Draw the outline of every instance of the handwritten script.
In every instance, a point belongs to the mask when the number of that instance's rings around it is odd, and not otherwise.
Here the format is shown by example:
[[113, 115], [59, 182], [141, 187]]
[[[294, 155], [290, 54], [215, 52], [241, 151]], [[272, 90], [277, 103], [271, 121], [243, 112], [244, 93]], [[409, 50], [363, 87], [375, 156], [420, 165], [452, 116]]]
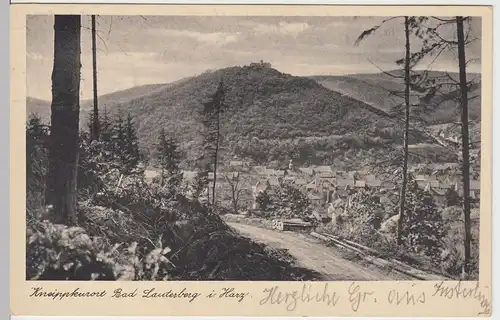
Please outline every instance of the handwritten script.
[[386, 287], [382, 290], [375, 291], [367, 284], [360, 282], [352, 282], [347, 286], [334, 283], [303, 283], [291, 290], [289, 285], [273, 285], [254, 292], [250, 292], [229, 286], [215, 289], [211, 288], [203, 290], [191, 290], [186, 287], [179, 289], [169, 289], [154, 287], [127, 289], [121, 287], [105, 290], [86, 291], [78, 287], [68, 291], [54, 289], [50, 290], [45, 289], [41, 286], [32, 287], [28, 297], [35, 299], [65, 300], [70, 299], [108, 299], [126, 301], [132, 299], [184, 301], [188, 303], [193, 303], [204, 300], [223, 300], [227, 302], [241, 303], [247, 301], [258, 303], [261, 306], [272, 306], [283, 307], [286, 311], [291, 312], [304, 305], [320, 304], [329, 308], [340, 308], [344, 310], [346, 306], [355, 313], [365, 311], [374, 306], [399, 307], [417, 307], [427, 304], [433, 305], [443, 303], [447, 300], [465, 300], [476, 302], [478, 309], [478, 315], [489, 315], [491, 311], [491, 305], [490, 301], [477, 282], [451, 282], [441, 281], [429, 289], [429, 285], [416, 282], [401, 289]]
[[444, 297], [450, 299], [473, 299], [479, 302], [482, 310], [477, 315], [489, 315], [491, 312], [491, 302], [487, 298], [481, 291], [478, 282], [473, 288], [463, 285], [463, 281], [459, 281], [456, 285], [452, 286], [446, 285], [444, 281], [443, 281], [438, 284], [433, 285], [435, 290], [432, 296], [437, 296]]
[[473, 288], [465, 286], [461, 281], [448, 287], [445, 282], [443, 281], [435, 285], [431, 293], [428, 288], [419, 288], [418, 284], [413, 284], [403, 290], [399, 289], [389, 289], [382, 292], [376, 292], [361, 284], [354, 282], [350, 284], [347, 290], [336, 290], [333, 285], [327, 283], [319, 285], [303, 284], [301, 289], [297, 290], [286, 290], [277, 285], [263, 289], [260, 305], [283, 305], [287, 311], [292, 311], [296, 309], [299, 304], [304, 304], [319, 303], [333, 308], [339, 305], [344, 306], [347, 304], [354, 312], [370, 306], [384, 304], [390, 306], [423, 306], [431, 300], [440, 297], [444, 297], [448, 299], [474, 299], [478, 301], [481, 310], [477, 315], [488, 315], [491, 311], [491, 305], [488, 299], [481, 291], [478, 282]]

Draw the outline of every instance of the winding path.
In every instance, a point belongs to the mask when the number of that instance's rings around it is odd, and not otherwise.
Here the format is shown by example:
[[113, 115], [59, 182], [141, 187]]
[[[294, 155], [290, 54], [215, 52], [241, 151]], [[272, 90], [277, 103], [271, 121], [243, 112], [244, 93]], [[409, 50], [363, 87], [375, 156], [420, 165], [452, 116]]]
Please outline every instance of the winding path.
[[340, 281], [344, 280], [365, 281], [388, 280], [413, 280], [405, 275], [391, 271], [386, 271], [371, 265], [365, 266], [361, 264], [347, 259], [335, 248], [326, 246], [318, 240], [307, 235], [291, 232], [281, 232], [233, 222], [228, 222], [228, 224], [244, 236], [248, 237], [259, 243], [263, 243], [272, 247], [283, 249], [288, 249], [289, 253], [296, 259], [299, 266], [318, 272], [324, 275], [324, 280]]

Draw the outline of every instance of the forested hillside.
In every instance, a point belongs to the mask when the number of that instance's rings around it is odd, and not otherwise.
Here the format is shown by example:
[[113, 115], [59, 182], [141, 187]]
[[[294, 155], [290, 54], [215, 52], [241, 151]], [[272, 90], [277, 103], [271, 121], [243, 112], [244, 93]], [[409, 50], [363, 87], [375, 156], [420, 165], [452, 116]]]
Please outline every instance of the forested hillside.
[[[121, 111], [124, 115], [130, 113], [138, 127], [139, 138], [146, 154], [151, 153], [161, 128], [165, 129], [166, 134], [179, 140], [186, 157], [183, 165], [191, 167], [196, 165], [202, 141], [203, 130], [200, 114], [203, 104], [215, 90], [221, 78], [227, 89], [225, 110], [222, 121], [222, 158], [227, 159], [236, 156], [262, 163], [286, 161], [292, 157], [300, 163], [309, 164], [336, 163], [342, 166], [359, 166], [363, 154], [365, 163], [388, 154], [387, 148], [399, 145], [402, 137], [399, 123], [371, 111], [369, 106], [360, 101], [325, 88], [312, 79], [285, 74], [271, 68], [259, 66], [229, 67], [170, 84], [148, 85], [106, 95], [100, 99], [101, 114], [105, 108], [111, 115]], [[411, 143], [427, 142], [425, 137], [414, 132]], [[449, 161], [439, 158], [434, 161]]]

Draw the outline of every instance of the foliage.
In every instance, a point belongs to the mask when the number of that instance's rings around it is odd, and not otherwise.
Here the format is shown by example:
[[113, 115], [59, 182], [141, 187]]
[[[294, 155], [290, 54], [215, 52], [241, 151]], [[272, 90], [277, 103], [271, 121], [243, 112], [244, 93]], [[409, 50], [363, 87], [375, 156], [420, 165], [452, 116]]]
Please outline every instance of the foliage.
[[125, 128], [125, 136], [123, 137], [125, 141], [120, 145], [124, 145], [123, 155], [122, 162], [124, 166], [125, 173], [130, 173], [136, 168], [139, 163], [140, 158], [138, 140], [136, 131], [135, 126], [131, 117], [130, 112], [127, 117]]
[[385, 212], [379, 195], [374, 193], [368, 189], [361, 189], [348, 196], [346, 203], [346, 212], [339, 217], [337, 219], [334, 231], [339, 236], [367, 245], [372, 245], [376, 242], [382, 240], [378, 232]]
[[179, 167], [180, 160], [180, 156], [179, 147], [177, 141], [172, 137], [166, 137], [165, 130], [161, 129], [157, 144], [157, 153], [156, 157], [158, 158], [159, 165], [161, 169], [161, 184], [163, 185], [166, 179], [168, 179], [169, 184], [173, 184], [178, 185], [181, 183], [182, 179], [181, 171]]
[[432, 195], [418, 187], [417, 183], [413, 180], [410, 180], [407, 189], [407, 196], [405, 204], [405, 218], [403, 222], [402, 237], [406, 247], [413, 252], [423, 253], [431, 257], [440, 257], [443, 249], [443, 239], [445, 235], [445, 227], [441, 215], [438, 211]]
[[374, 194], [370, 191], [366, 189], [362, 189], [353, 195], [350, 201], [350, 206], [348, 206], [347, 214], [351, 220], [351, 227], [363, 227], [368, 233], [361, 233], [363, 237], [372, 233], [379, 229], [384, 215], [384, 209], [380, 200], [380, 196]]
[[34, 280], [160, 280], [166, 276], [168, 268], [171, 268], [171, 262], [164, 256], [169, 252], [169, 248], [155, 248], [142, 256], [137, 253], [137, 244], [133, 243], [122, 253], [117, 250], [121, 245], [107, 246], [102, 238], [89, 236], [84, 229], [77, 227], [68, 227], [64, 225], [53, 224], [47, 221], [43, 221], [27, 229], [27, 279]]
[[28, 218], [35, 218], [37, 208], [42, 207], [44, 203], [45, 193], [45, 182], [48, 165], [48, 153], [47, 144], [49, 133], [49, 128], [43, 124], [41, 119], [36, 115], [30, 115], [26, 127], [26, 168], [27, 202]]
[[198, 171], [197, 171], [196, 175], [193, 181], [190, 186], [190, 188], [191, 194], [193, 198], [198, 199], [206, 190], [208, 186], [209, 181], [208, 178], [208, 172], [205, 170], [200, 170]]
[[[323, 137], [353, 133], [374, 138], [373, 134], [368, 132], [368, 127], [386, 128], [395, 127], [392, 123], [365, 109], [363, 103], [327, 89], [310, 79], [288, 75], [271, 68], [257, 68], [245, 66], [227, 68], [204, 74], [168, 85], [156, 85], [137, 88], [100, 98], [101, 104], [108, 107], [109, 117], [114, 119], [120, 110], [125, 114], [130, 113], [134, 120], [138, 125], [138, 136], [142, 146], [150, 151], [154, 150], [161, 128], [165, 129], [167, 136], [177, 136], [181, 150], [186, 156], [181, 163], [181, 167], [204, 167], [200, 159], [205, 152], [203, 148], [206, 132], [204, 124], [203, 103], [211, 100], [222, 78], [224, 81], [224, 100], [226, 107], [220, 119], [224, 150], [220, 150], [220, 160], [231, 158], [235, 146], [248, 143], [255, 137], [261, 140], [272, 140], [274, 144], [280, 144], [280, 140], [313, 137]], [[292, 150], [290, 145], [283, 144], [280, 148], [267, 153], [276, 159]], [[328, 159], [328, 153], [336, 150], [329, 146], [319, 158]]]
[[[463, 208], [459, 206], [450, 206], [445, 208], [442, 212], [443, 221], [446, 226], [446, 234], [443, 240], [443, 244], [444, 250], [441, 256], [441, 265], [444, 271], [452, 275], [461, 277], [463, 274], [464, 260], [464, 245], [465, 237]], [[472, 238], [471, 243], [471, 270], [468, 279], [477, 279], [479, 271], [479, 232], [480, 230], [479, 219], [475, 218], [471, 218], [471, 234]]]
[[257, 201], [260, 205], [261, 210], [264, 211], [268, 215], [286, 218], [308, 217], [312, 211], [311, 203], [305, 194], [301, 190], [297, 189], [294, 185], [287, 181], [280, 180], [278, 185], [274, 186], [270, 186], [262, 193], [257, 197]]
[[223, 173], [223, 178], [228, 186], [228, 190], [224, 193], [228, 196], [223, 200], [228, 200], [230, 201], [233, 213], [237, 214], [241, 206], [240, 202], [242, 194], [245, 190], [243, 189], [247, 187], [248, 182], [246, 178], [242, 177], [238, 174], [237, 175], [231, 174]]

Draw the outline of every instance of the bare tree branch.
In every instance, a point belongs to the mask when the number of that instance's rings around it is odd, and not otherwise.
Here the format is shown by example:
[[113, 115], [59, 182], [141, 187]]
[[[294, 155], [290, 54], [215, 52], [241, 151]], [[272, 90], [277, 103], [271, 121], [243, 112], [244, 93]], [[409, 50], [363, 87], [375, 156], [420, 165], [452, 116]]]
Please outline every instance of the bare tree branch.
[[392, 74], [389, 72], [383, 70], [375, 64], [369, 59], [367, 59], [367, 61], [378, 69], [383, 73], [393, 78], [402, 79], [404, 79], [404, 76], [399, 76]]
[[356, 39], [355, 44], [357, 47], [360, 43], [360, 42], [368, 36], [372, 34], [376, 31], [385, 23], [392, 20], [403, 17], [401, 16], [396, 16], [392, 17], [385, 19], [377, 25], [369, 29], [363, 31], [357, 39]]

